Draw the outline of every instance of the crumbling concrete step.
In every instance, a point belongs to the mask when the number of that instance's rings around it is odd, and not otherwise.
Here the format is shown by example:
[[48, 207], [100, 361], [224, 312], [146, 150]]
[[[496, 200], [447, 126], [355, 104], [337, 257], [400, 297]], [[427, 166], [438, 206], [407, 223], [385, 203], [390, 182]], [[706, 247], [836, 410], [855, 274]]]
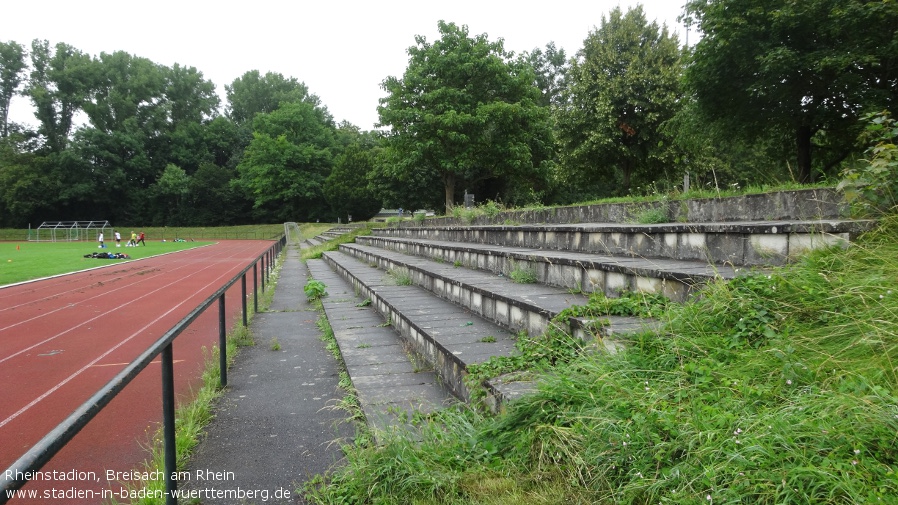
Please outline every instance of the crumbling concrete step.
[[[517, 331], [523, 330], [532, 335], [542, 334], [551, 320], [562, 311], [574, 305], [586, 305], [589, 297], [576, 291], [538, 283], [524, 284], [512, 282], [507, 274], [473, 270], [438, 260], [434, 261], [425, 258], [358, 244], [346, 244], [339, 249], [371, 265], [375, 265], [385, 270], [407, 270], [412, 281], [441, 297], [470, 309], [476, 313], [507, 328]], [[616, 349], [617, 345], [607, 341], [609, 337], [649, 330], [657, 326], [657, 322], [630, 317], [603, 318], [607, 323], [597, 329], [587, 321], [578, 319], [569, 320], [573, 333], [586, 341], [603, 339], [608, 350]], [[642, 282], [633, 282], [619, 289], [640, 289], [651, 292]]]
[[340, 247], [340, 251], [353, 256], [365, 264], [377, 266], [386, 271], [408, 272], [411, 282], [444, 299], [466, 308], [486, 319], [514, 331], [525, 331], [533, 336], [543, 334], [551, 319], [563, 310], [573, 305], [584, 305], [589, 302], [587, 296], [544, 284], [520, 284], [490, 272], [473, 270], [388, 250], [356, 244], [345, 244]]
[[436, 225], [483, 225], [509, 223], [534, 223], [637, 222], [649, 211], [662, 214], [670, 222], [707, 222], [736, 221], [840, 219], [849, 215], [849, 206], [841, 193], [833, 188], [812, 188], [814, 189], [790, 190], [718, 198], [702, 198], [649, 202], [605, 203], [534, 209], [504, 211], [492, 216], [481, 216], [470, 219], [451, 217], [434, 218], [426, 220]]
[[348, 373], [356, 391], [367, 422], [377, 436], [394, 426], [404, 424], [414, 412], [428, 412], [447, 406], [456, 400], [432, 370], [410, 361], [410, 346], [400, 339], [392, 328], [384, 325], [384, 319], [364, 298], [357, 296], [351, 285], [333, 271], [321, 260], [309, 260], [307, 264], [312, 277], [326, 284], [328, 295], [321, 301], [337, 341]]
[[703, 261], [641, 258], [555, 250], [541, 250], [519, 247], [474, 244], [449, 241], [366, 236], [356, 238], [356, 245], [393, 251], [505, 275], [517, 269], [526, 269], [533, 272], [537, 282], [570, 290], [589, 293], [599, 292], [614, 298], [622, 291], [641, 291], [661, 294], [674, 301], [683, 302], [703, 285], [715, 279], [733, 279], [739, 270], [729, 265], [713, 265]]
[[338, 252], [326, 252], [321, 258], [352, 284], [359, 296], [369, 298], [372, 304], [392, 325], [410, 346], [411, 350], [432, 365], [444, 384], [459, 398], [467, 402], [470, 398], [467, 386], [464, 382], [468, 365], [481, 363], [495, 356], [509, 356], [518, 353], [515, 345], [516, 337], [515, 333], [450, 302], [439, 298], [417, 286], [397, 286], [390, 275], [346, 254]]
[[529, 224], [513, 226], [410, 226], [383, 228], [372, 231], [375, 236], [405, 238], [538, 249], [546, 249], [594, 254], [644, 258], [663, 258], [681, 260], [698, 260], [713, 264], [745, 266], [781, 265], [813, 249], [837, 245], [846, 245], [860, 233], [871, 228], [875, 222], [867, 220], [830, 220], [805, 221], [754, 221], [650, 224], [641, 225], [629, 223]]
[[[441, 378], [459, 398], [469, 401], [469, 391], [463, 380], [469, 364], [481, 363], [493, 356], [505, 356], [517, 354], [513, 335], [506, 329], [486, 321], [448, 301], [437, 298], [415, 286], [395, 286], [395, 277], [362, 261], [341, 252], [326, 252], [323, 259], [352, 282], [357, 292], [366, 293], [378, 309], [414, 347], [416, 352], [432, 362]], [[620, 338], [632, 333], [658, 330], [658, 321], [629, 317], [609, 317], [603, 318], [604, 325], [597, 327], [588, 320], [572, 320], [575, 334], [599, 351], [614, 353], [621, 348]], [[548, 313], [556, 312], [585, 301], [583, 297], [566, 293], [551, 293], [565, 298], [547, 296], [545, 286], [515, 284], [503, 279], [484, 279], [483, 273], [458, 269], [453, 272], [461, 278], [467, 274], [485, 281], [481, 286], [487, 285], [504, 290], [519, 290], [515, 295], [526, 304], [533, 305], [533, 300], [539, 300], [553, 309], [540, 309]], [[489, 380], [482, 384], [487, 393], [484, 403], [490, 409], [498, 411], [504, 403], [533, 389], [532, 378], [520, 379], [513, 375]], [[510, 310], [509, 314], [520, 314], [518, 310]]]

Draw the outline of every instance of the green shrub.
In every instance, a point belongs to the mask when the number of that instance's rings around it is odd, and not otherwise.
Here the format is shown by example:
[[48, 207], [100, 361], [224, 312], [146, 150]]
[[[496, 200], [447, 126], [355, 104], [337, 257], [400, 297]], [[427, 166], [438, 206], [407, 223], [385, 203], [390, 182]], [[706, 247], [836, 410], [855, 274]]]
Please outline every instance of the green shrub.
[[319, 300], [327, 295], [326, 289], [326, 285], [322, 282], [317, 280], [309, 280], [304, 287], [304, 291], [309, 301]]
[[531, 268], [515, 265], [508, 275], [508, 276], [513, 282], [521, 284], [537, 283], [537, 276], [535, 270]]
[[866, 151], [868, 158], [862, 165], [847, 169], [842, 173], [843, 179], [836, 188], [843, 191], [847, 202], [856, 204], [864, 213], [879, 214], [893, 208], [898, 202], [898, 148], [895, 144], [898, 140], [898, 125], [887, 110], [863, 116], [869, 122], [859, 139], [869, 146]]

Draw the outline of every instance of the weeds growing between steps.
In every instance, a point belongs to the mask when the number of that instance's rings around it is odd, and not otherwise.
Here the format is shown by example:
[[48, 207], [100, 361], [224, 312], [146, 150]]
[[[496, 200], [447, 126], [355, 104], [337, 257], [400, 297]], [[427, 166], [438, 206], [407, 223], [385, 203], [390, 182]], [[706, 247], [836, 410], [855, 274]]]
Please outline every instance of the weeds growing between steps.
[[492, 416], [464, 406], [441, 411], [416, 428], [414, 440], [397, 434], [383, 444], [347, 447], [346, 466], [323, 479], [308, 495], [315, 503], [512, 504], [572, 503], [775, 504], [898, 503], [898, 239], [898, 218], [891, 216], [846, 249], [817, 250], [798, 263], [767, 273], [709, 285], [700, 298], [683, 305], [669, 305], [661, 315], [662, 331], [634, 336], [618, 354], [582, 353], [553, 367], [535, 393], [510, 404], [504, 414]]

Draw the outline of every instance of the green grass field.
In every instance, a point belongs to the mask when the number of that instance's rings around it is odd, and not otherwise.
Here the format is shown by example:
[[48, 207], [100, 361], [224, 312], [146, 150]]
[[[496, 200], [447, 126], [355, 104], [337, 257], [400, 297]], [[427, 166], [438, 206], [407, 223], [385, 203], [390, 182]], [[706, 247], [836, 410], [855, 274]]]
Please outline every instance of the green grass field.
[[96, 252], [112, 252], [128, 254], [133, 259], [139, 259], [160, 254], [188, 249], [208, 244], [211, 242], [170, 242], [148, 241], [147, 246], [115, 248], [114, 244], [102, 250], [98, 248], [96, 242], [22, 242], [0, 242], [0, 286], [13, 283], [128, 261], [122, 260], [84, 258], [84, 255]]

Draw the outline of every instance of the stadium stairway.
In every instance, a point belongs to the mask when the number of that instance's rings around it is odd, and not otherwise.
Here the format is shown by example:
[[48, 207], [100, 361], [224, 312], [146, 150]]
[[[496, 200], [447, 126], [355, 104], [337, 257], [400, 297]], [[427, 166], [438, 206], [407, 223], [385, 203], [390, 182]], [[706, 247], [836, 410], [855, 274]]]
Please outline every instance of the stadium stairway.
[[313, 247], [322, 244], [339, 237], [354, 230], [354, 226], [337, 226], [326, 231], [314, 237], [303, 240], [301, 247]]
[[[585, 305], [591, 292], [600, 292], [612, 297], [626, 290], [658, 293], [680, 303], [699, 295], [703, 285], [716, 280], [727, 280], [751, 271], [786, 264], [814, 248], [846, 245], [875, 223], [847, 218], [847, 207], [833, 190], [815, 189], [736, 197], [642, 204], [611, 204], [511, 212], [464, 222], [454, 218], [440, 218], [383, 228], [308, 263], [311, 276], [327, 284], [329, 294], [323, 304], [367, 419], [376, 432], [406, 420], [409, 413], [430, 411], [455, 401], [469, 401], [472, 396], [464, 379], [470, 365], [517, 353], [515, 342], [520, 333], [540, 335], [561, 311], [573, 305]], [[597, 322], [571, 317], [567, 322], [571, 332], [601, 351], [616, 353], [625, 334], [658, 330], [658, 322], [629, 317], [610, 317]], [[533, 383], [500, 376], [484, 382], [486, 407], [499, 411], [504, 403], [532, 389]], [[523, 284], [510, 280], [523, 271], [536, 282]], [[636, 224], [648, 213], [666, 223]]]

